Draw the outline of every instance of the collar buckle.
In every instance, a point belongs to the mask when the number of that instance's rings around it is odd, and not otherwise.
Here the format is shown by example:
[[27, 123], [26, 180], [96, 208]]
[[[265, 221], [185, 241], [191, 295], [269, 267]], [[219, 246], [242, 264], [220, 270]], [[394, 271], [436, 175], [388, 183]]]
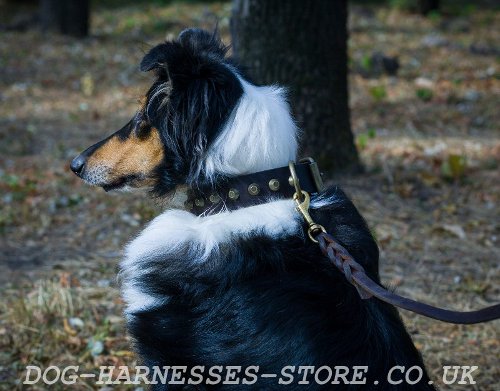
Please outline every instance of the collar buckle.
[[318, 192], [320, 192], [323, 190], [324, 186], [323, 180], [317, 163], [312, 157], [307, 157], [300, 160], [299, 163], [309, 163], [309, 168], [315, 185]]

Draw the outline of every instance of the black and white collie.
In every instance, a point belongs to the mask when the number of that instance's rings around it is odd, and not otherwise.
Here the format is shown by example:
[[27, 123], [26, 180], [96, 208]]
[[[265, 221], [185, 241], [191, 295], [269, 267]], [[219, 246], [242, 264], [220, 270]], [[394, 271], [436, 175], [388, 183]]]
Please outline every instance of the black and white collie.
[[[216, 36], [197, 29], [181, 32], [178, 39], [153, 47], [141, 62], [141, 71], [156, 71], [156, 78], [137, 113], [125, 127], [85, 151], [71, 162], [71, 169], [85, 181], [108, 190], [131, 187], [147, 187], [156, 196], [170, 199], [173, 206], [154, 219], [127, 247], [119, 269], [127, 323], [138, 353], [153, 377], [155, 367], [181, 368], [182, 380], [177, 379], [179, 373], [171, 372], [166, 379], [178, 384], [155, 384], [154, 389], [248, 388], [253, 389], [324, 389], [433, 390], [421, 359], [395, 308], [376, 299], [361, 300], [356, 290], [307, 237], [304, 224], [291, 199], [277, 194], [255, 205], [206, 211], [199, 216], [181, 206], [190, 190], [214, 188], [228, 179], [285, 166], [296, 159], [297, 131], [282, 89], [272, 86], [257, 86], [248, 81], [236, 65], [226, 57], [226, 48]], [[370, 277], [378, 282], [378, 248], [365, 222], [352, 203], [337, 186], [311, 196], [311, 213], [364, 267]], [[412, 374], [405, 379], [405, 373], [413, 367]]]

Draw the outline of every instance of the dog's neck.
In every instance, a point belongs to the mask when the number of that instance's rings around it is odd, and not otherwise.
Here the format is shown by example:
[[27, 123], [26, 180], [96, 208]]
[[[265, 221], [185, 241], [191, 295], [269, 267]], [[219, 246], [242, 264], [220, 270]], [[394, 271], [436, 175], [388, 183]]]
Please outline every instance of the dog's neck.
[[200, 163], [191, 183], [196, 183], [198, 177], [205, 178], [213, 182], [217, 181], [220, 176], [233, 177], [267, 170], [286, 165], [291, 160], [296, 160], [298, 130], [292, 118], [284, 89], [273, 86], [256, 86], [240, 78], [243, 94], [225, 124], [217, 138], [206, 152], [206, 157]]
[[[187, 189], [187, 200], [183, 203], [186, 209], [199, 216], [209, 215], [223, 211], [229, 211], [282, 199], [292, 198], [295, 188], [291, 179], [289, 166], [285, 166], [250, 174], [225, 178], [212, 185]], [[307, 159], [294, 166], [301, 188], [309, 193], [321, 192], [322, 184], [321, 176], [314, 160]]]
[[[205, 158], [198, 163], [193, 173], [186, 178], [191, 188], [177, 188], [174, 196], [169, 202], [169, 207], [186, 209], [197, 215], [209, 215], [222, 211], [229, 211], [253, 205], [262, 204], [273, 200], [291, 198], [294, 189], [288, 182], [289, 172], [287, 163], [296, 159], [298, 130], [292, 118], [284, 90], [275, 86], [255, 86], [238, 76], [243, 90], [242, 96], [222, 128], [221, 132], [205, 153]], [[300, 168], [303, 183], [312, 183], [308, 168]], [[307, 191], [316, 192], [317, 188], [311, 185]]]

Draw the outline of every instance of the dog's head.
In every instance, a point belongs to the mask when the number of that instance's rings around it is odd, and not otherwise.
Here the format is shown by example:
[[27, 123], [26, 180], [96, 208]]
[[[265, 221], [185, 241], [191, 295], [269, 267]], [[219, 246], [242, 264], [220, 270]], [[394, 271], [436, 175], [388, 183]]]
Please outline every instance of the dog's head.
[[156, 79], [146, 94], [140, 107], [128, 124], [110, 136], [88, 148], [71, 162], [71, 169], [87, 183], [102, 187], [106, 190], [135, 187], [150, 187], [159, 195], [164, 195], [179, 185], [185, 184], [190, 185], [214, 181], [218, 176], [235, 175], [271, 168], [295, 158], [296, 149], [295, 128], [281, 90], [273, 87], [257, 87], [245, 81], [231, 60], [226, 58], [227, 49], [216, 35], [197, 29], [189, 29], [182, 32], [176, 40], [163, 43], [151, 49], [142, 60], [140, 67], [142, 71], [155, 71]]

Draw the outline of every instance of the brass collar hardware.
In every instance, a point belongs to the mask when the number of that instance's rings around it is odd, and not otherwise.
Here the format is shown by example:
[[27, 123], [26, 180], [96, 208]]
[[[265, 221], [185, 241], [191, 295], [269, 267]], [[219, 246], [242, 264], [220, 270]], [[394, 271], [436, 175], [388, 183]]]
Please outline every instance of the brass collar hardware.
[[317, 190], [320, 192], [323, 190], [324, 186], [323, 180], [317, 163], [314, 159], [310, 157], [307, 157], [300, 160], [299, 163], [308, 163], [311, 174]]
[[319, 243], [314, 237], [320, 232], [326, 232], [325, 228], [322, 225], [315, 223], [309, 213], [310, 197], [309, 193], [302, 191], [302, 194], [304, 198], [301, 202], [297, 193], [293, 194], [293, 198], [296, 203], [296, 208], [302, 215], [308, 225], [308, 237], [315, 243]]
[[238, 190], [234, 189], [230, 189], [228, 193], [228, 195], [229, 199], [233, 200], [237, 200], [239, 198], [239, 194]]
[[259, 194], [260, 193], [260, 189], [258, 185], [255, 183], [253, 183], [248, 186], [248, 193], [253, 196], [255, 196]]
[[217, 213], [221, 211], [229, 211], [244, 207], [265, 203], [278, 199], [291, 199], [296, 192], [299, 196], [299, 201], [303, 202], [302, 190], [310, 194], [319, 192], [322, 188], [321, 176], [316, 164], [313, 159], [309, 158], [300, 161], [300, 163], [236, 177], [222, 178], [215, 183], [205, 184], [198, 184], [196, 188], [189, 189], [187, 200], [185, 204], [186, 209], [197, 215], [207, 215]]
[[302, 197], [302, 190], [300, 186], [300, 181], [297, 175], [295, 167], [295, 163], [292, 161], [289, 162], [289, 168], [291, 176], [290, 175], [289, 182], [291, 186], [292, 184], [295, 189], [295, 192], [293, 196], [295, 200], [295, 196], [300, 201]]
[[219, 195], [217, 194], [211, 194], [209, 197], [210, 202], [213, 204], [214, 204], [218, 203], [221, 199]]
[[271, 179], [268, 184], [269, 188], [273, 191], [278, 191], [280, 187], [280, 183], [279, 180], [275, 179]]
[[293, 199], [296, 204], [296, 209], [302, 216], [308, 225], [308, 235], [312, 242], [319, 243], [314, 237], [321, 232], [326, 232], [325, 228], [322, 225], [315, 223], [309, 213], [310, 201], [310, 197], [309, 193], [301, 189], [300, 185], [300, 181], [297, 175], [294, 161], [289, 161], [289, 167], [293, 185], [295, 189], [295, 193], [293, 195]]

